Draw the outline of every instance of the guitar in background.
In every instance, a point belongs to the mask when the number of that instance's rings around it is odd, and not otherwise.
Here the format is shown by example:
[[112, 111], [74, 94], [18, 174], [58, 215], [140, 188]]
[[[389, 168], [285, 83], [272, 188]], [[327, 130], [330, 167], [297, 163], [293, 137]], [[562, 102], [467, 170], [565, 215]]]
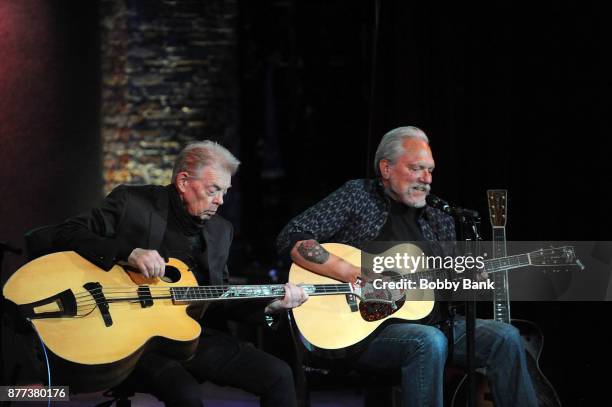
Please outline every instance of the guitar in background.
[[[561, 403], [553, 386], [540, 370], [539, 359], [543, 349], [544, 341], [543, 333], [536, 324], [530, 321], [519, 319], [511, 319], [508, 281], [507, 272], [493, 274], [495, 285], [493, 304], [494, 319], [500, 322], [511, 323], [519, 330], [525, 347], [529, 373], [535, 388], [540, 407], [560, 407]], [[493, 252], [495, 257], [506, 257], [506, 236], [505, 229], [507, 218], [507, 190], [487, 190], [490, 218], [493, 230]]]
[[[539, 359], [543, 349], [544, 339], [542, 332], [536, 324], [530, 321], [519, 319], [511, 319], [510, 312], [510, 303], [508, 277], [507, 270], [488, 275], [494, 281], [493, 304], [493, 319], [497, 321], [511, 324], [519, 330], [526, 352], [528, 370], [535, 389], [540, 407], [561, 407], [561, 402], [553, 386], [540, 370]], [[487, 190], [487, 199], [493, 235], [493, 258], [507, 257], [506, 242], [506, 234], [505, 230], [507, 218], [507, 190], [496, 190]], [[492, 396], [485, 376], [480, 374], [477, 393], [477, 407], [494, 407]], [[452, 406], [466, 406], [464, 397], [467, 381], [464, 377], [452, 399]]]

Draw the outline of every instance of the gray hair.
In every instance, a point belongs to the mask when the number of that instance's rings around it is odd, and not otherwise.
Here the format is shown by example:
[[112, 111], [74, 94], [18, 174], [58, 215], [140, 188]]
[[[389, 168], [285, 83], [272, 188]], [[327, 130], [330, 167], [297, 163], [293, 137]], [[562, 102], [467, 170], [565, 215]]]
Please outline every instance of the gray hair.
[[386, 160], [393, 164], [396, 160], [404, 151], [403, 144], [406, 139], [411, 138], [419, 138], [429, 143], [429, 140], [425, 133], [419, 128], [412, 126], [402, 126], [394, 129], [386, 133], [382, 138], [375, 153], [374, 164], [375, 173], [379, 178], [381, 175], [379, 165], [380, 161]]
[[187, 145], [179, 154], [175, 162], [172, 175], [172, 182], [174, 183], [178, 174], [185, 171], [192, 175], [194, 175], [203, 168], [209, 166], [217, 166], [227, 171], [233, 176], [236, 172], [240, 162], [230, 151], [216, 142], [208, 140], [192, 142]]

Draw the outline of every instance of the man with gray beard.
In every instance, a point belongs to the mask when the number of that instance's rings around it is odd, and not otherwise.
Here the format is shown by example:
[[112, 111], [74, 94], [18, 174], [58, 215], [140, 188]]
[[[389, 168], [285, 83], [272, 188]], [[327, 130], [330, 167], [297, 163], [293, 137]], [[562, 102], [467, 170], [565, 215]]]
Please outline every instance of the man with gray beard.
[[[293, 262], [313, 272], [345, 282], [356, 283], [361, 274], [361, 269], [325, 250], [319, 243], [331, 242], [344, 243], [365, 251], [371, 242], [409, 241], [418, 242], [425, 255], [443, 256], [452, 255], [454, 246], [442, 243], [456, 241], [454, 220], [442, 211], [427, 205], [426, 198], [429, 193], [435, 164], [428, 138], [422, 130], [411, 126], [395, 128], [384, 135], [377, 149], [374, 162], [377, 179], [351, 180], [327, 197], [290, 221], [277, 238], [278, 253], [290, 255]], [[402, 406], [443, 406], [443, 373], [449, 349], [448, 342], [451, 337], [454, 343], [452, 364], [466, 365], [465, 319], [455, 318], [451, 328], [447, 307], [437, 302], [432, 313], [422, 320], [411, 323], [400, 321], [389, 323], [380, 329], [355, 360], [356, 367], [369, 371], [401, 369]], [[525, 406], [538, 407], [535, 391], [527, 370], [525, 353], [518, 330], [511, 325], [489, 320], [476, 320], [476, 352], [475, 359], [477, 366], [484, 367], [491, 384], [496, 407]]]

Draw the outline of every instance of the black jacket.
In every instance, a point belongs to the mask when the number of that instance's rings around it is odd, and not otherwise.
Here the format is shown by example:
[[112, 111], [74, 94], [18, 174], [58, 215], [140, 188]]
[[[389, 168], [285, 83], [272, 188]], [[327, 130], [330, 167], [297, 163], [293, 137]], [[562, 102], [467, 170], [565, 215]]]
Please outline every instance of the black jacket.
[[[97, 266], [105, 270], [110, 270], [117, 261], [125, 261], [134, 248], [157, 250], [163, 255], [162, 245], [167, 226], [169, 207], [169, 196], [167, 187], [154, 185], [134, 186], [121, 185], [116, 188], [105, 198], [100, 207], [71, 218], [54, 228], [53, 243], [55, 251], [73, 250]], [[228, 257], [233, 235], [233, 227], [229, 222], [217, 214], [206, 221], [202, 231], [206, 245], [210, 285], [228, 284], [229, 275], [227, 265]], [[231, 319], [258, 324], [266, 321], [263, 310], [269, 299], [258, 300], [224, 301], [209, 308], [204, 318], [207, 325], [220, 329], [226, 329], [225, 319]]]
[[[133, 249], [138, 248], [160, 251], [166, 229], [169, 207], [169, 199], [167, 187], [153, 185], [137, 186], [122, 186], [114, 189], [105, 199], [100, 207], [71, 218], [56, 228], [53, 244], [56, 250], [73, 250], [102, 269], [110, 270], [117, 261], [126, 260]], [[228, 284], [228, 270], [226, 265], [233, 236], [233, 226], [218, 214], [206, 221], [202, 232], [206, 243], [210, 276], [210, 283], [213, 285]]]

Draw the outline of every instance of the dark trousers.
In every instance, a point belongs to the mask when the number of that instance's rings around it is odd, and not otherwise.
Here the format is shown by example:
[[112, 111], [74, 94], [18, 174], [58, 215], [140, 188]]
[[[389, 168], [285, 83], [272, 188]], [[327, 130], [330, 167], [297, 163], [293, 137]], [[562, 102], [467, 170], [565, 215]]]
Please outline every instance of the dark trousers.
[[200, 339], [196, 355], [190, 361], [182, 363], [157, 353], [146, 354], [140, 360], [130, 378], [143, 386], [145, 391], [154, 395], [164, 402], [166, 406], [202, 406], [200, 383], [207, 380], [219, 385], [225, 385], [242, 389], [260, 397], [261, 406], [289, 406], [296, 406], [296, 398], [292, 371], [285, 362], [256, 348], [250, 344], [241, 342], [229, 335], [218, 331], [205, 330]]

